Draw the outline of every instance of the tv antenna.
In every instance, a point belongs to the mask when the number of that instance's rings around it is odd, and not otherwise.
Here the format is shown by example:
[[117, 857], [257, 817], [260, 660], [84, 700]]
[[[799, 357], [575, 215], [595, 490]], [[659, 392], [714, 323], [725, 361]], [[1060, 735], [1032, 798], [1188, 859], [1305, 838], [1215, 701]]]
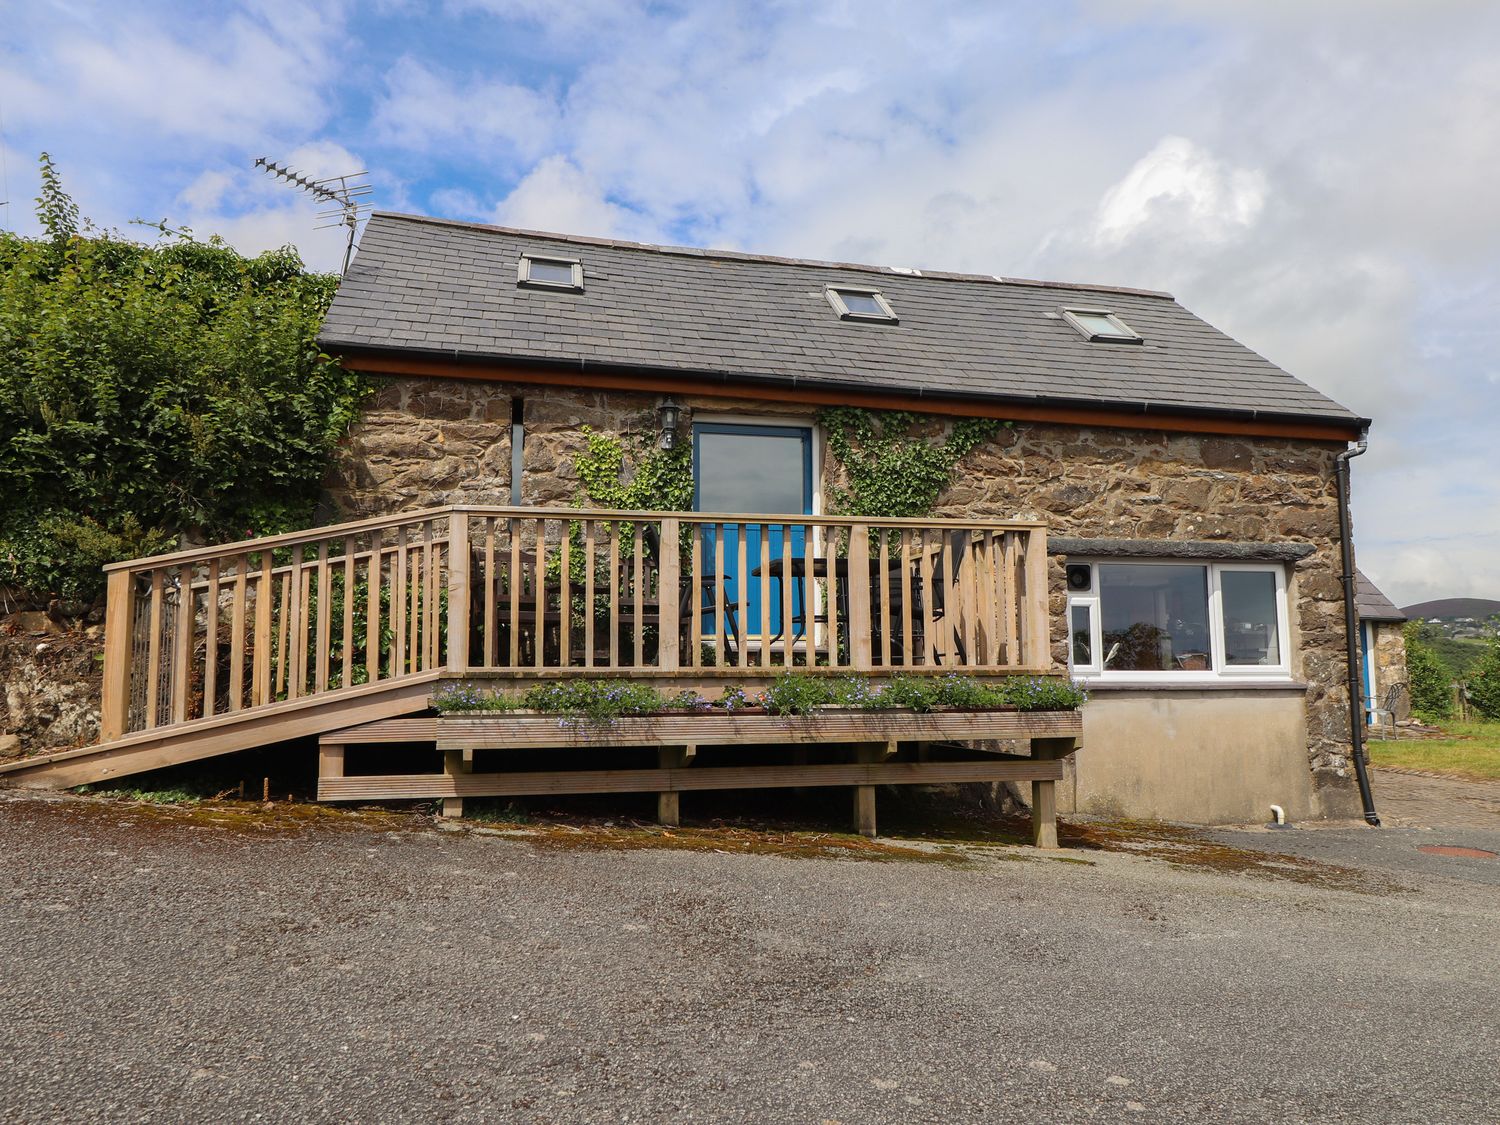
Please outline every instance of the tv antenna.
[[323, 220], [316, 229], [345, 226], [348, 233], [342, 272], [347, 272], [351, 257], [359, 221], [372, 208], [359, 200], [371, 194], [374, 188], [362, 179], [369, 174], [365, 171], [314, 180], [264, 157], [258, 157], [254, 166], [263, 169], [274, 177], [304, 191], [326, 207], [317, 217]]

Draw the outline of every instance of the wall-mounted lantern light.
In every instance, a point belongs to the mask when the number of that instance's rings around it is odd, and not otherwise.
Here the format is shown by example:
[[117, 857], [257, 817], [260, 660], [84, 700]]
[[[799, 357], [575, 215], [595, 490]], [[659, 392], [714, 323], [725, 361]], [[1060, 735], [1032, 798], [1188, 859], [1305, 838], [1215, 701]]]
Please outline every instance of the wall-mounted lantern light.
[[659, 434], [658, 445], [661, 450], [670, 450], [675, 447], [678, 434], [678, 428], [681, 416], [681, 406], [668, 396], [658, 407]]

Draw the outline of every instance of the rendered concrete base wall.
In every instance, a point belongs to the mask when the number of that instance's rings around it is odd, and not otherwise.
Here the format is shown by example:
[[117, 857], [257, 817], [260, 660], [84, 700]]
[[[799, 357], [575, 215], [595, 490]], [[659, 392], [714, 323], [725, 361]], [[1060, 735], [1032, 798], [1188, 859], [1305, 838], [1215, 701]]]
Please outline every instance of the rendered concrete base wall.
[[1271, 820], [1269, 805], [1280, 804], [1293, 821], [1314, 817], [1357, 815], [1357, 809], [1345, 809], [1341, 789], [1318, 794], [1308, 767], [1305, 689], [1259, 690], [1097, 690], [1084, 709], [1084, 733], [1072, 776], [1059, 785], [1060, 810], [1197, 823], [1263, 823]]

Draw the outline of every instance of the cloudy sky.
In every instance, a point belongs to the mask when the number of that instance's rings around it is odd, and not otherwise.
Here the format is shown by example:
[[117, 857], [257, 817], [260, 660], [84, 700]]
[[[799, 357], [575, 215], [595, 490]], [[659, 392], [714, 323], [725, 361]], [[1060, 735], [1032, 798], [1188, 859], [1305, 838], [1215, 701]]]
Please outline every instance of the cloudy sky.
[[291, 241], [314, 266], [338, 266], [340, 234], [316, 230], [313, 209], [251, 167], [264, 154], [319, 176], [369, 168], [378, 207], [547, 229], [786, 254], [1168, 289], [1199, 314], [1375, 422], [1369, 454], [1356, 463], [1356, 526], [1362, 567], [1402, 605], [1434, 595], [1500, 596], [1500, 10], [1492, 0], [1096, 0], [638, 4], [625, 0], [377, 0], [341, 3], [0, 0], [0, 209], [0, 226], [31, 231], [37, 152], [51, 151], [85, 213], [104, 226], [164, 218], [252, 251]]

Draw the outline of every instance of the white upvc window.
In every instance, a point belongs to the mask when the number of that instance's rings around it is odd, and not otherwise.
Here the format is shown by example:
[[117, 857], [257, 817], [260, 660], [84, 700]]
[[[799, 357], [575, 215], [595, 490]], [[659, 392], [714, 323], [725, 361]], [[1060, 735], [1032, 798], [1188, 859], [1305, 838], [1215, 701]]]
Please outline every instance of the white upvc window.
[[1278, 564], [1130, 558], [1067, 561], [1069, 663], [1074, 676], [1121, 682], [1214, 682], [1237, 679], [1290, 678], [1290, 660], [1285, 568]]

